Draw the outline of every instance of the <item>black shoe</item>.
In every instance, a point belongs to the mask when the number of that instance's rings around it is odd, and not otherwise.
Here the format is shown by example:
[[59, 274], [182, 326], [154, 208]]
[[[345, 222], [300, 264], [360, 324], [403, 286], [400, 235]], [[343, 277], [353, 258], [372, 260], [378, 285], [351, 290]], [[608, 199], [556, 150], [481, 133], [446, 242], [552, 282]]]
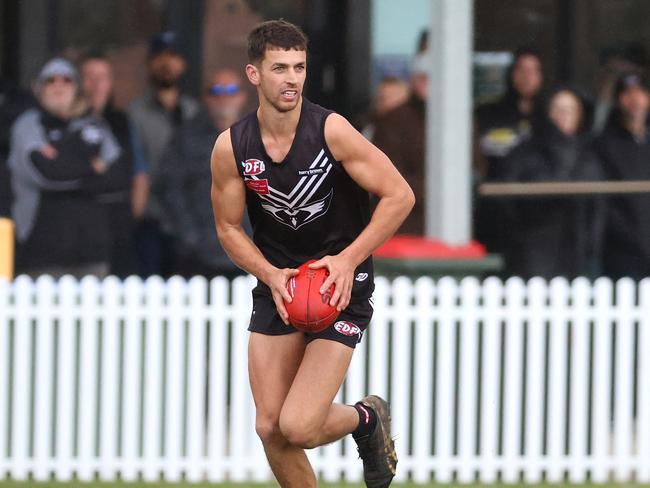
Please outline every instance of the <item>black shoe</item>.
[[377, 424], [373, 432], [366, 436], [356, 439], [359, 455], [363, 462], [364, 478], [367, 488], [384, 488], [389, 487], [396, 471], [397, 458], [391, 433], [391, 422], [389, 404], [378, 396], [370, 395], [361, 400], [361, 404], [372, 409], [377, 415]]

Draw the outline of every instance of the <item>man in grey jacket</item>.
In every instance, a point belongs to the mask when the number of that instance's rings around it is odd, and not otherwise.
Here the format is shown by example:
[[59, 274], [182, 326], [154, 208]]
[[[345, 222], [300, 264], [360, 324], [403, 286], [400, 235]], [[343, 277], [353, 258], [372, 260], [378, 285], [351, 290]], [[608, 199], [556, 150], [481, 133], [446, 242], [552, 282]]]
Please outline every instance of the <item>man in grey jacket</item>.
[[[196, 116], [200, 107], [198, 101], [182, 92], [180, 82], [186, 70], [186, 61], [179, 51], [176, 34], [172, 32], [162, 32], [153, 37], [150, 44], [148, 65], [151, 88], [141, 97], [135, 100], [129, 108], [128, 113], [134, 127], [140, 138], [144, 155], [149, 167], [151, 181], [155, 181], [159, 176], [161, 158], [173, 137], [174, 132]], [[168, 275], [173, 271], [173, 226], [165, 214], [158, 195], [153, 190], [147, 202], [144, 216], [137, 225], [135, 238], [141, 276]]]

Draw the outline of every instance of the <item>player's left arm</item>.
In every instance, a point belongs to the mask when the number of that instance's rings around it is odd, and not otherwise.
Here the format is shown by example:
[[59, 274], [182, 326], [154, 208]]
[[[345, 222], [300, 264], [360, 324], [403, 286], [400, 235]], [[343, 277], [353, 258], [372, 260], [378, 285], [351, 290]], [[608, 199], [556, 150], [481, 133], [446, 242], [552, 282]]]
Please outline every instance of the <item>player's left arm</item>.
[[320, 290], [322, 294], [335, 282], [335, 291], [329, 303], [341, 310], [345, 309], [350, 301], [355, 269], [382, 244], [395, 233], [410, 212], [415, 202], [413, 191], [385, 154], [364, 137], [343, 117], [337, 114], [332, 114], [325, 121], [325, 139], [333, 157], [342, 163], [345, 170], [360, 187], [378, 197], [378, 203], [368, 225], [354, 241], [337, 255], [324, 257], [311, 265], [312, 268], [327, 267], [330, 274], [323, 284]]

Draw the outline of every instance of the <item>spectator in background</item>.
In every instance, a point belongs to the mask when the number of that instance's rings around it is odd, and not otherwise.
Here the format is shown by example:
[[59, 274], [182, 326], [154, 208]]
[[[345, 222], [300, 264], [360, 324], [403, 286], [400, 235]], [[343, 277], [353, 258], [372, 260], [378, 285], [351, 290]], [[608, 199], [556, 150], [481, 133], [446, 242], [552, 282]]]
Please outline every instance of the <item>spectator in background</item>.
[[475, 164], [483, 175], [489, 180], [498, 180], [500, 176], [500, 164], [515, 146], [527, 138], [530, 134], [534, 110], [542, 88], [543, 78], [541, 59], [535, 51], [528, 49], [521, 49], [516, 52], [514, 60], [509, 70], [507, 91], [504, 97], [499, 101], [481, 106], [476, 111], [476, 118], [475, 122], [479, 150], [475, 157]]
[[[594, 262], [600, 251], [602, 220], [600, 213], [600, 201], [590, 197], [547, 197], [518, 200], [513, 207], [513, 224], [508, 236], [512, 243], [505, 256], [508, 273], [528, 279], [537, 275], [549, 279], [555, 276], [564, 276], [568, 278], [592, 274], [595, 270]], [[516, 147], [509, 155], [504, 163], [503, 181], [532, 182], [572, 181], [585, 180], [593, 181], [601, 178], [600, 166], [591, 148], [591, 142], [588, 130], [590, 123], [586, 116], [586, 103], [575, 90], [565, 87], [558, 87], [550, 93], [541, 110], [542, 114], [534, 123], [531, 138]]]
[[108, 58], [100, 53], [93, 53], [85, 57], [80, 64], [81, 85], [93, 114], [107, 123], [121, 148], [121, 155], [104, 177], [114, 179], [115, 191], [99, 196], [99, 200], [107, 205], [109, 217], [111, 234], [110, 273], [121, 278], [138, 273], [133, 237], [135, 225], [135, 218], [142, 218], [149, 190], [149, 179], [146, 164], [143, 159], [141, 147], [125, 113], [116, 109], [112, 103], [112, 97], [114, 82], [112, 66]]
[[16, 271], [32, 275], [49, 274], [56, 277], [69, 273], [79, 278], [88, 274], [104, 277], [108, 272], [109, 239], [108, 218], [105, 206], [97, 201], [97, 194], [112, 190], [109, 180], [105, 180], [103, 175], [120, 156], [120, 149], [108, 128], [98, 119], [89, 113], [80, 93], [78, 75], [73, 66], [64, 59], [54, 58], [43, 67], [35, 83], [35, 92], [39, 107], [27, 111], [18, 118], [12, 128], [9, 162], [15, 199], [11, 212], [16, 225], [17, 248], [16, 253]]
[[[614, 94], [616, 106], [605, 129], [596, 141], [597, 151], [602, 163], [606, 180], [650, 180], [650, 134], [647, 123], [648, 113], [650, 109], [650, 92], [646, 79], [635, 73], [621, 75], [616, 84]], [[605, 274], [615, 279], [627, 276], [637, 279], [650, 276], [650, 194], [609, 196], [607, 200], [603, 265]]]
[[648, 52], [642, 44], [631, 42], [612, 46], [602, 51], [600, 55], [600, 70], [598, 82], [598, 90], [595, 101], [593, 130], [598, 134], [604, 129], [612, 109], [616, 102], [614, 93], [616, 83], [622, 74], [631, 73], [641, 73], [648, 67]]
[[7, 159], [9, 154], [10, 130], [13, 123], [18, 116], [34, 103], [29, 96], [8, 80], [0, 79], [0, 217], [9, 217], [12, 198], [11, 194], [9, 170], [7, 164]]
[[[174, 132], [196, 116], [199, 110], [199, 103], [191, 97], [181, 92], [180, 82], [186, 70], [185, 58], [178, 51], [176, 35], [172, 32], [163, 32], [153, 37], [150, 44], [148, 65], [151, 87], [145, 95], [133, 102], [128, 112], [142, 145], [144, 156], [149, 168], [151, 181], [157, 180], [160, 169], [160, 162], [173, 136]], [[144, 217], [138, 221], [136, 231], [136, 243], [141, 275], [146, 276], [154, 274], [169, 275], [173, 267], [173, 228], [163, 209], [157, 193], [151, 192], [145, 208]]]
[[[489, 181], [498, 181], [503, 179], [503, 164], [506, 158], [517, 145], [528, 138], [530, 134], [533, 116], [543, 84], [543, 74], [541, 61], [539, 55], [531, 49], [520, 49], [515, 54], [514, 61], [508, 71], [506, 93], [501, 100], [479, 107], [475, 114], [475, 130], [474, 161], [475, 173], [482, 179]], [[491, 252], [507, 253], [512, 242], [508, 234], [512, 221], [512, 208], [510, 202], [484, 199], [475, 203], [474, 235]]]
[[367, 117], [368, 120], [363, 124], [362, 133], [369, 140], [373, 140], [374, 136], [376, 119], [403, 104], [407, 101], [410, 95], [410, 89], [407, 83], [398, 77], [388, 76], [382, 79], [376, 89], [374, 94], [370, 111]]
[[216, 236], [211, 200], [211, 178], [210, 159], [215, 140], [219, 133], [227, 129], [242, 116], [242, 111], [248, 99], [239, 73], [229, 69], [216, 70], [210, 79], [211, 83], [206, 88], [204, 102], [206, 110], [201, 112], [188, 123], [178, 129], [160, 165], [159, 177], [154, 186], [176, 230], [177, 253], [175, 273], [187, 277], [202, 275], [210, 278], [220, 274], [232, 278], [243, 273], [230, 259], [221, 246]]
[[430, 54], [426, 51], [416, 55], [412, 68], [410, 81], [411, 87], [411, 94], [407, 101], [392, 110], [377, 118], [374, 136], [372, 142], [383, 151], [393, 162], [396, 167], [411, 186], [416, 198], [415, 207], [397, 232], [403, 234], [424, 235], [425, 204], [424, 200], [425, 182], [424, 184], [426, 105], [428, 86], [428, 69], [430, 65]]

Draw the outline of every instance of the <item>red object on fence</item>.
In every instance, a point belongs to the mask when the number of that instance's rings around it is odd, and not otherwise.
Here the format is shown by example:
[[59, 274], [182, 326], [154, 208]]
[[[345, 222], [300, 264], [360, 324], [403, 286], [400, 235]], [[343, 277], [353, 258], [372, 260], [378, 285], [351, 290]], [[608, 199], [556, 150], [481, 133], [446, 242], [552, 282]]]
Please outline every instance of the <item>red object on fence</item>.
[[374, 257], [382, 258], [407, 259], [421, 259], [444, 260], [458, 259], [467, 260], [484, 258], [487, 254], [484, 246], [476, 241], [470, 241], [467, 245], [452, 246], [442, 241], [413, 235], [397, 235], [378, 248], [373, 254]]

